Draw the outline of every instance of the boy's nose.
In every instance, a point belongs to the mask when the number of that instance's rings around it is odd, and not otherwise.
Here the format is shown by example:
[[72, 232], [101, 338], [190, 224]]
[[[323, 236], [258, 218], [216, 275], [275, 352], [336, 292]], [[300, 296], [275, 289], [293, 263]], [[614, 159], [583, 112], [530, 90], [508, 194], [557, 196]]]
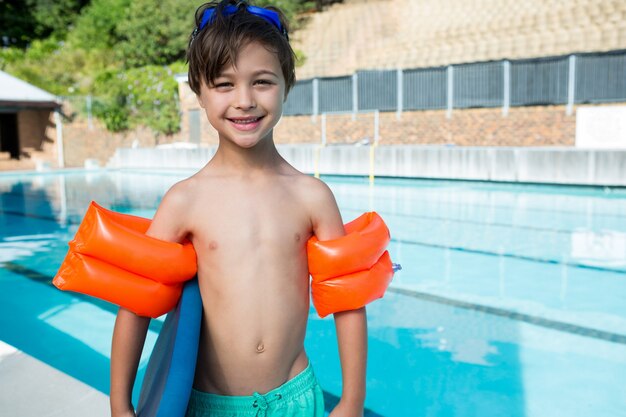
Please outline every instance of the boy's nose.
[[245, 110], [248, 109], [255, 108], [256, 104], [252, 92], [249, 88], [239, 88], [236, 95], [234, 104], [236, 108]]

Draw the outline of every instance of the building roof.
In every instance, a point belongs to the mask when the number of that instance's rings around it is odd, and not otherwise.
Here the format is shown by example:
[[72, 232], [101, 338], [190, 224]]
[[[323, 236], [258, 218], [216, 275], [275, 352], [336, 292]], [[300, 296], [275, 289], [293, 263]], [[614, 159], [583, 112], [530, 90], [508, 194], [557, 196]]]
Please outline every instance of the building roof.
[[57, 107], [60, 105], [55, 96], [41, 89], [0, 70], [0, 107]]

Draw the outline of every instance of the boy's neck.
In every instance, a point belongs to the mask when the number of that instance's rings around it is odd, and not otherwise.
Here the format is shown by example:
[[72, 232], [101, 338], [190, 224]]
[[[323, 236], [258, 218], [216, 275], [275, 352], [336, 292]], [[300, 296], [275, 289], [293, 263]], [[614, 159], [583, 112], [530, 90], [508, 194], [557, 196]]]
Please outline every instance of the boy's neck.
[[214, 168], [218, 169], [226, 174], [247, 176], [252, 173], [257, 173], [275, 171], [279, 166], [283, 159], [278, 152], [272, 138], [274, 137], [270, 136], [265, 138], [251, 148], [243, 148], [225, 139], [220, 139], [219, 145], [215, 155], [211, 160], [211, 164]]

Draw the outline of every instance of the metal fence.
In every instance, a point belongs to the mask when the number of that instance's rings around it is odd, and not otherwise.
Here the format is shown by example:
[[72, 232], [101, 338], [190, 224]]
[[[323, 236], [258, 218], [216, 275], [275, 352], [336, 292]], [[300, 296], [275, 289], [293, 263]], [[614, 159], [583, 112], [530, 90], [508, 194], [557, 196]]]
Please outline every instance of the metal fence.
[[447, 109], [450, 115], [453, 108], [502, 107], [505, 115], [511, 106], [552, 105], [567, 104], [567, 113], [571, 114], [574, 104], [587, 103], [600, 103], [626, 101], [626, 50], [607, 52], [518, 60], [508, 60], [452, 65], [445, 67], [396, 70], [375, 70], [359, 71], [351, 76], [299, 80], [289, 95], [284, 110], [284, 115], [314, 115], [333, 112], [372, 110], [403, 112], [409, 110]]

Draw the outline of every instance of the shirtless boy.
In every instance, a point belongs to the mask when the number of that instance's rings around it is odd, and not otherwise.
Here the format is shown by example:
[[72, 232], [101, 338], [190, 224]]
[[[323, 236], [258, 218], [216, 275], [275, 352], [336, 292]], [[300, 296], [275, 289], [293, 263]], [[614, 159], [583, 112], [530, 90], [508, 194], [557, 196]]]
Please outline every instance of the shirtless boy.
[[[225, 1], [203, 5], [196, 14], [197, 27], [189, 46], [189, 83], [209, 121], [219, 134], [219, 147], [214, 157], [196, 174], [176, 184], [165, 195], [146, 234], [159, 239], [179, 242], [189, 238], [197, 252], [198, 278], [203, 304], [203, 324], [193, 391], [187, 416], [240, 415], [255, 416], [259, 410], [252, 401], [279, 387], [291, 393], [289, 397], [267, 403], [266, 416], [323, 416], [322, 392], [314, 376], [303, 345], [309, 311], [309, 278], [306, 249], [307, 240], [313, 235], [324, 241], [344, 235], [343, 223], [333, 195], [323, 182], [297, 171], [280, 156], [274, 144], [273, 131], [281, 116], [283, 103], [294, 82], [294, 55], [289, 45], [284, 18], [278, 23], [253, 13], [243, 1]], [[330, 416], [363, 416], [367, 346], [365, 308], [334, 314], [343, 376], [342, 397]], [[111, 409], [113, 417], [134, 416], [131, 392], [149, 320], [120, 307], [114, 330], [111, 363]], [[249, 400], [249, 411], [238, 409], [237, 414], [211, 409], [211, 402], [215, 400]], [[293, 386], [294, 378], [299, 382], [296, 390]]]

